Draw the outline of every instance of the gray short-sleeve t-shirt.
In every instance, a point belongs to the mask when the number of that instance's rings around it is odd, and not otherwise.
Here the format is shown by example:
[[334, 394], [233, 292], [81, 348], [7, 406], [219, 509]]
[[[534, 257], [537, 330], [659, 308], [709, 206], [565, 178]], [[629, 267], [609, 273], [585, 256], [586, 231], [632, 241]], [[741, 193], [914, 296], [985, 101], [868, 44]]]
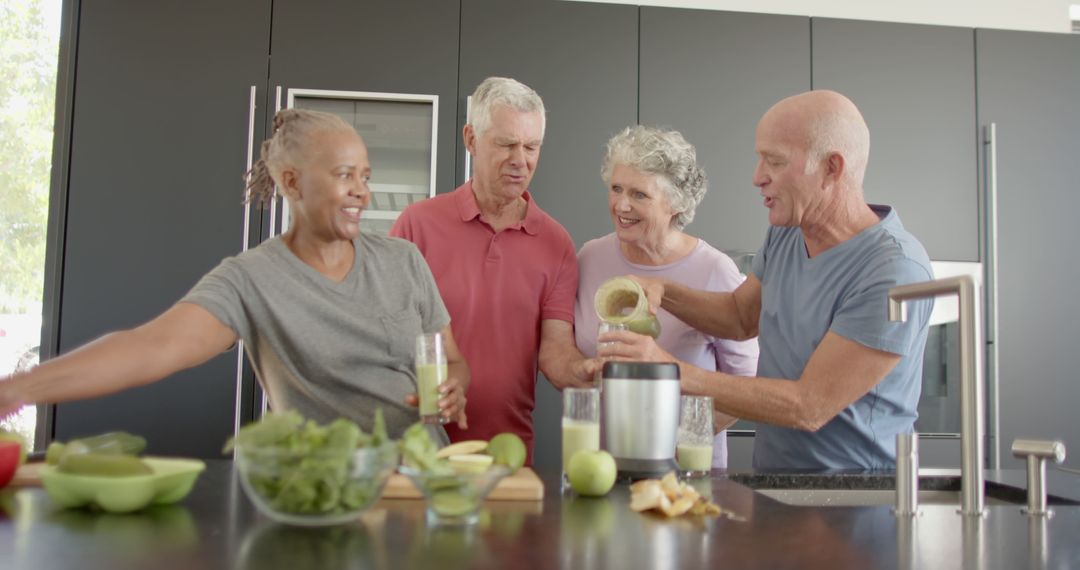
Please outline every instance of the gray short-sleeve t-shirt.
[[[362, 233], [354, 242], [356, 254], [354, 265], [343, 281], [333, 282], [295, 256], [279, 237], [221, 262], [180, 301], [201, 305], [242, 338], [250, 360], [275, 409], [293, 409], [321, 424], [344, 416], [370, 431], [377, 406], [382, 408], [391, 437], [399, 437], [405, 428], [419, 419], [417, 411], [403, 404], [405, 396], [416, 391], [413, 357], [416, 335], [441, 330], [450, 320], [426, 263], [412, 242]], [[435, 434], [446, 443], [445, 433], [440, 427]]]
[[755, 439], [754, 468], [867, 469], [890, 469], [895, 467], [895, 434], [912, 430], [921, 389], [923, 355], [932, 300], [909, 302], [907, 322], [889, 322], [887, 315], [887, 291], [894, 286], [933, 279], [927, 251], [903, 226], [896, 212], [889, 207], [871, 206], [882, 220], [850, 239], [810, 259], [800, 228], [770, 227], [765, 242], [753, 261], [753, 272], [762, 285], [762, 304], [759, 322], [759, 377], [798, 380], [817, 346], [829, 331], [869, 347], [903, 356], [895, 368], [868, 393], [848, 407], [815, 433], [760, 423]]

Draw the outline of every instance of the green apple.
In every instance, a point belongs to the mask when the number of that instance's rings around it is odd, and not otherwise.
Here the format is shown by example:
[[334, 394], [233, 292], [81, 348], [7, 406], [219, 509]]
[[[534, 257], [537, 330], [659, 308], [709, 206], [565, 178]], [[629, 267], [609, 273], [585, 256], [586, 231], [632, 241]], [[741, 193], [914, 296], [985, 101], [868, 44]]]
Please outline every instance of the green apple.
[[613, 486], [616, 479], [617, 470], [615, 461], [611, 455], [605, 451], [581, 450], [572, 455], [567, 469], [567, 473], [571, 487], [577, 494], [584, 496], [602, 496], [607, 494]]
[[490, 440], [487, 447], [487, 454], [493, 457], [495, 465], [504, 465], [510, 468], [512, 472], [515, 472], [523, 466], [526, 460], [527, 453], [526, 446], [519, 436], [513, 433], [505, 432], [507, 433], [500, 433]]
[[20, 444], [19, 465], [26, 463], [27, 453], [27, 444], [23, 436], [18, 433], [0, 429], [0, 441], [11, 441]]

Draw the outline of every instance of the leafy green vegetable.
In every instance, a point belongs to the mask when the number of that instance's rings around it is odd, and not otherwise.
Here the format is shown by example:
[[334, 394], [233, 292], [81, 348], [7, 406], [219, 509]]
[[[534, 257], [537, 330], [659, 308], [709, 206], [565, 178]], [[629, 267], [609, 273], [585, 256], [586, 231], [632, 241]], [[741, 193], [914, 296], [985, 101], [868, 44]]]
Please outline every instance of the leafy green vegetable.
[[[380, 470], [392, 470], [397, 458], [391, 447], [388, 455], [384, 446], [389, 440], [381, 410], [377, 410], [372, 434], [367, 434], [353, 422], [340, 418], [324, 426], [303, 418], [294, 411], [267, 414], [262, 420], [243, 427], [237, 435], [226, 443], [224, 452], [235, 449], [247, 482], [275, 511], [296, 514], [335, 514], [362, 508], [378, 493], [383, 478], [376, 476]], [[357, 448], [371, 449], [369, 454], [357, 454]]]
[[439, 475], [446, 474], [453, 474], [453, 470], [445, 459], [435, 457], [439, 447], [431, 438], [426, 426], [420, 422], [409, 427], [404, 433], [399, 445], [404, 464], [417, 470]]

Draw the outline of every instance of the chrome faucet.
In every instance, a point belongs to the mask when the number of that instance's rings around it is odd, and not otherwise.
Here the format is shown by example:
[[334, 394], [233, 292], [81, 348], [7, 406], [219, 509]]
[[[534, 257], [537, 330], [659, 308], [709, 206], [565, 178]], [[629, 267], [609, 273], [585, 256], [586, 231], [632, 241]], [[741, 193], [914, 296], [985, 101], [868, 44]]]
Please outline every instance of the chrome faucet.
[[975, 516], [983, 515], [985, 501], [983, 443], [984, 435], [985, 391], [980, 354], [980, 340], [979, 287], [972, 277], [967, 275], [894, 287], [888, 291], [888, 307], [889, 319], [893, 321], [906, 321], [906, 313], [904, 301], [930, 298], [947, 295], [957, 295], [959, 300], [960, 362], [961, 387], [962, 503], [961, 514]]

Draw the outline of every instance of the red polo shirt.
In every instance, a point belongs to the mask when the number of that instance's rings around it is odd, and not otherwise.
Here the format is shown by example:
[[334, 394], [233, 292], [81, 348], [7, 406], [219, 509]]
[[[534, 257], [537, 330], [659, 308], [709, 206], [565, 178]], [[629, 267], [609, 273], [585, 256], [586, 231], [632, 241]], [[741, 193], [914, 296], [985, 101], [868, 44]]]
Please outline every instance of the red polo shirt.
[[429, 264], [451, 318], [451, 328], [471, 371], [471, 382], [467, 395], [468, 430], [462, 431], [454, 425], [446, 425], [451, 440], [488, 439], [501, 432], [514, 432], [523, 439], [529, 452], [528, 465], [532, 463], [533, 442], [532, 413], [534, 408], [541, 320], [556, 319], [572, 323], [578, 276], [575, 246], [567, 230], [537, 206], [527, 191], [524, 196], [529, 204], [524, 221], [497, 233], [481, 218], [470, 181], [453, 191], [410, 205], [400, 216], [389, 233], [415, 242]]

